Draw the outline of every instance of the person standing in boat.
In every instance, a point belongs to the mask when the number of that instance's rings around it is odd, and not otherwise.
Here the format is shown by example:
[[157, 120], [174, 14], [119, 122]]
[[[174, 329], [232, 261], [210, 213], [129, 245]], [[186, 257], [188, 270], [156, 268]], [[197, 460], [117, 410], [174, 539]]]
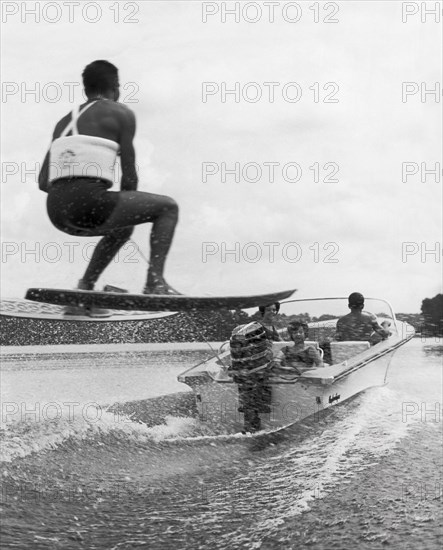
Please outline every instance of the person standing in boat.
[[336, 332], [336, 341], [369, 341], [374, 332], [380, 336], [383, 340], [389, 337], [391, 333], [387, 328], [384, 328], [379, 324], [375, 315], [369, 312], [363, 310], [364, 306], [364, 296], [358, 292], [352, 292], [348, 298], [348, 305], [350, 313], [342, 317], [337, 321]]
[[294, 369], [297, 374], [302, 374], [303, 371], [323, 366], [323, 361], [319, 351], [315, 347], [311, 346], [305, 347], [305, 340], [308, 336], [309, 330], [307, 323], [300, 321], [293, 321], [288, 324], [287, 330], [294, 345], [282, 348], [275, 358], [277, 365]]
[[[178, 294], [166, 281], [163, 275], [166, 258], [171, 245], [178, 218], [178, 206], [174, 200], [166, 196], [137, 191], [138, 182], [133, 141], [136, 125], [134, 113], [125, 105], [118, 102], [119, 94], [118, 69], [108, 61], [98, 60], [87, 65], [82, 74], [87, 101], [62, 118], [55, 126], [52, 143], [43, 163], [39, 176], [39, 188], [48, 194], [47, 203], [48, 216], [55, 227], [67, 234], [86, 237], [103, 236], [97, 245], [87, 268], [78, 285], [79, 290], [92, 290], [99, 277], [131, 235], [136, 224], [152, 223], [149, 267], [143, 292], [151, 294]], [[114, 176], [114, 165], [118, 154], [121, 158], [121, 191], [110, 191]]]
[[257, 321], [265, 328], [268, 339], [274, 341], [281, 341], [282, 337], [274, 324], [276, 315], [277, 315], [280, 309], [280, 302], [274, 302], [276, 303], [265, 305], [259, 306], [259, 313], [261, 317]]

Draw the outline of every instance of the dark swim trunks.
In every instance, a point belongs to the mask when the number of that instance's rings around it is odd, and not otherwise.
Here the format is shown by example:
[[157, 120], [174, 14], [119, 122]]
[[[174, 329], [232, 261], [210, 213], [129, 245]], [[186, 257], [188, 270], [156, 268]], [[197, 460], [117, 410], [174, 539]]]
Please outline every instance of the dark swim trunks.
[[108, 191], [110, 184], [105, 180], [90, 178], [73, 178], [71, 179], [60, 179], [52, 182], [48, 193], [47, 204], [47, 211], [50, 219], [54, 226], [60, 230], [71, 235], [98, 235], [101, 233], [95, 231], [106, 222], [113, 211], [119, 199], [119, 192]]

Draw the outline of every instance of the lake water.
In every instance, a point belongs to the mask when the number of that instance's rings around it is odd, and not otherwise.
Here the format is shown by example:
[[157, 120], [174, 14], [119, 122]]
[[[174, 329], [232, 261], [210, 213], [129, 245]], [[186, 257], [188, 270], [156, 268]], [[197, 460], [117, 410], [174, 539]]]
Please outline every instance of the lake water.
[[391, 362], [388, 385], [371, 389], [331, 410], [323, 419], [308, 419], [277, 434], [257, 438], [213, 434], [195, 418], [191, 393], [175, 379], [178, 374], [209, 355], [209, 350], [150, 349], [134, 346], [131, 352], [90, 347], [60, 352], [61, 348], [45, 347], [33, 353], [30, 348], [19, 348], [2, 356], [2, 548], [95, 549], [170, 548], [269, 549], [440, 548], [442, 543], [442, 434], [441, 430], [442, 342], [415, 338], [400, 349]]

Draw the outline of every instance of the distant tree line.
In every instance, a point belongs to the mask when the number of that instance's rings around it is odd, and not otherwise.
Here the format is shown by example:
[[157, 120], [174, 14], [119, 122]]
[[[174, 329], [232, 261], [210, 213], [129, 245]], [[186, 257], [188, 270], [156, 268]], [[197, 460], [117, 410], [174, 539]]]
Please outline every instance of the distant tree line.
[[[34, 345], [67, 344], [167, 342], [220, 341], [228, 340], [235, 326], [262, 319], [258, 311], [251, 315], [241, 310], [232, 311], [220, 310], [212, 312], [198, 312], [183, 313], [169, 317], [146, 321], [136, 321], [101, 323], [54, 321], [6, 317], [0, 316], [0, 345]], [[443, 335], [443, 295], [439, 294], [433, 298], [422, 300], [421, 314], [397, 313], [397, 318], [412, 325], [418, 334], [431, 337]], [[290, 321], [299, 320], [307, 322], [323, 321], [336, 318], [332, 315], [324, 314], [318, 317], [310, 316], [308, 312], [295, 315], [280, 314], [275, 321], [276, 328], [284, 328]]]
[[425, 331], [427, 336], [438, 336], [443, 335], [443, 294], [437, 294], [433, 299], [426, 298], [422, 301], [421, 310], [424, 321], [423, 326], [423, 331]]
[[408, 323], [413, 326], [419, 335], [431, 337], [443, 335], [443, 294], [439, 294], [432, 298], [424, 298], [421, 305], [421, 313], [414, 314], [400, 313], [397, 314], [397, 319]]

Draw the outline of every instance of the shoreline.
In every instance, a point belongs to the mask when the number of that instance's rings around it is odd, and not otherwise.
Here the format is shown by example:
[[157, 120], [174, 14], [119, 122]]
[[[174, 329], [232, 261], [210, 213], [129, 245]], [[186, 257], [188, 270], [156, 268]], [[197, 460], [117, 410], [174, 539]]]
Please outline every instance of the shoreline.
[[210, 350], [212, 348], [217, 351], [223, 342], [217, 342], [185, 342], [163, 343], [127, 343], [123, 344], [119, 343], [115, 344], [57, 344], [53, 345], [1, 346], [0, 351], [0, 357], [9, 355], [22, 354], [73, 353], [89, 353], [93, 352], [112, 353], [130, 352], [163, 351], [189, 351]]

